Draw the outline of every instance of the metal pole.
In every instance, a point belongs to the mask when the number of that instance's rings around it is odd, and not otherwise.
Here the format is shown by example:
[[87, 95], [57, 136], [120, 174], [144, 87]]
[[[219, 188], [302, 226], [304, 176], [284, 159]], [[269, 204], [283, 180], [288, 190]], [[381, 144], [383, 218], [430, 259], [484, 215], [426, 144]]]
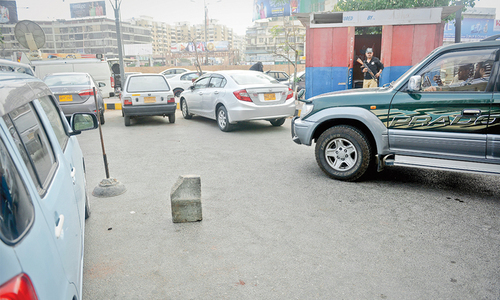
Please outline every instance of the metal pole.
[[459, 1], [455, 4], [459, 6], [460, 6], [460, 10], [456, 12], [455, 25], [455, 43], [460, 43], [461, 41], [461, 22], [462, 22], [461, 18], [461, 14], [462, 10], [461, 5], [462, 5], [461, 1]]
[[[204, 1], [205, 13], [205, 45], [208, 45], [207, 31], [208, 23], [208, 8], [206, 2], [207, 1]], [[206, 54], [206, 58], [205, 65], [208, 65], [208, 49], [205, 49]]]
[[117, 41], [118, 51], [120, 70], [120, 80], [121, 84], [120, 89], [122, 89], [124, 84], [124, 69], [123, 52], [121, 36], [120, 17], [120, 16], [119, 12], [121, 3], [122, 2], [118, 3], [118, 0], [115, 0], [115, 5], [113, 6], [112, 4], [115, 14], [115, 21], [116, 27]]
[[109, 173], [107, 158], [105, 150], [102, 132], [101, 125], [100, 115], [100, 111], [98, 106], [96, 90], [94, 86], [93, 91], [94, 99], [96, 110], [96, 114], [99, 120], [98, 125], [100, 135], [101, 143], [102, 148], [104, 165], [105, 169], [106, 177], [108, 179], [110, 178]]

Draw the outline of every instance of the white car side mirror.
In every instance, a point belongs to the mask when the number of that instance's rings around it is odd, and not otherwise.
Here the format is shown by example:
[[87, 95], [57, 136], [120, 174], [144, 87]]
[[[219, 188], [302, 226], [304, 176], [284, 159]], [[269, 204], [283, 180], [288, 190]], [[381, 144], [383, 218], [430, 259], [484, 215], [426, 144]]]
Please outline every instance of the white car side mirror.
[[421, 87], [422, 77], [418, 75], [416, 75], [411, 77], [408, 83], [408, 92], [417, 92], [421, 90]]

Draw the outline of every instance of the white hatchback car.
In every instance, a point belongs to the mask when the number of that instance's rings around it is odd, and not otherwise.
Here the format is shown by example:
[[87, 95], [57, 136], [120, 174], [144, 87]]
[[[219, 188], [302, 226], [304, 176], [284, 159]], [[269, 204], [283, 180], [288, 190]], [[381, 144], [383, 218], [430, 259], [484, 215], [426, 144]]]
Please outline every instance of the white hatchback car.
[[143, 116], [168, 116], [170, 123], [175, 123], [175, 112], [177, 107], [173, 93], [164, 75], [158, 74], [134, 74], [127, 77], [121, 94], [122, 108], [122, 114], [124, 117], [125, 126], [129, 126], [131, 118]]
[[85, 220], [90, 214], [90, 207], [86, 189], [84, 159], [75, 135], [82, 130], [97, 128], [97, 117], [92, 113], [77, 113], [72, 116], [70, 128], [51, 91], [41, 80], [29, 75], [12, 74], [0, 74], [0, 299], [82, 299], [82, 288]]
[[190, 119], [194, 114], [216, 120], [221, 131], [230, 131], [235, 122], [257, 120], [268, 120], [274, 127], [283, 125], [287, 117], [293, 116], [296, 108], [292, 90], [287, 85], [279, 83], [276, 79], [257, 71], [237, 70], [215, 72], [207, 74], [198, 79], [190, 88], [181, 94], [180, 104], [184, 119]]

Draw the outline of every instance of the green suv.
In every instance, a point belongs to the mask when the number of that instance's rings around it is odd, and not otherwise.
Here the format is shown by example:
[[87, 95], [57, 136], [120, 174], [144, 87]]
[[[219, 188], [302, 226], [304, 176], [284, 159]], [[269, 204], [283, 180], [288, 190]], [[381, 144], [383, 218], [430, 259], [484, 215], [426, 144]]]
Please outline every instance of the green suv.
[[410, 69], [397, 80], [380, 88], [348, 90], [324, 94], [305, 100], [300, 117], [294, 117], [292, 124], [292, 138], [298, 144], [311, 145], [316, 142], [315, 155], [320, 168], [329, 176], [335, 179], [353, 181], [360, 179], [371, 169], [382, 170], [385, 165], [392, 165], [500, 175], [500, 40], [498, 35], [479, 42], [448, 45], [436, 49], [421, 62]]

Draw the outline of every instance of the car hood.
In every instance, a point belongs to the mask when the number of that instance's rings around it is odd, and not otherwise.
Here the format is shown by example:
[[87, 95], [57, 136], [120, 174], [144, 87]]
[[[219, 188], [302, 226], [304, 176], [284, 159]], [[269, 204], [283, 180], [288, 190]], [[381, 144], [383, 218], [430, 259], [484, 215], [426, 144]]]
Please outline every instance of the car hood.
[[311, 114], [324, 109], [332, 107], [347, 107], [349, 106], [364, 107], [368, 109], [373, 106], [388, 106], [395, 92], [393, 88], [372, 88], [368, 89], [353, 89], [342, 91], [337, 91], [319, 95], [308, 99], [310, 101], [314, 104], [314, 108]]

